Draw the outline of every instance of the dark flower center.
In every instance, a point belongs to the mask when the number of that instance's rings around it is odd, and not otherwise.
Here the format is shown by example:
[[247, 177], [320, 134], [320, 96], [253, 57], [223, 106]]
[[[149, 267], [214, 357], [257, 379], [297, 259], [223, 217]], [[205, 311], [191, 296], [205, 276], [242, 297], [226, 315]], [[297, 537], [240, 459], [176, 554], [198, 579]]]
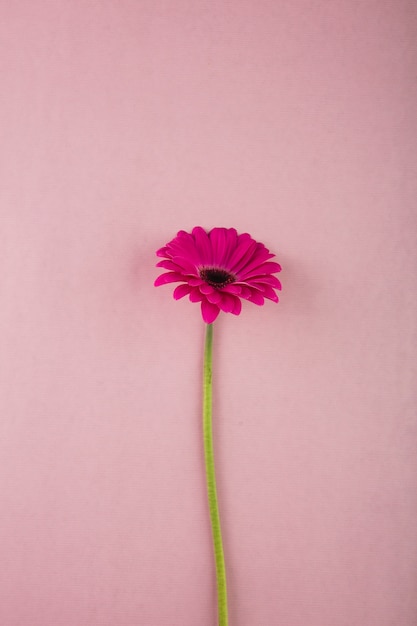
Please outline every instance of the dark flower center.
[[221, 288], [231, 283], [235, 282], [236, 278], [233, 274], [223, 269], [215, 268], [201, 268], [199, 271], [200, 277], [207, 283], [212, 286], [216, 288]]

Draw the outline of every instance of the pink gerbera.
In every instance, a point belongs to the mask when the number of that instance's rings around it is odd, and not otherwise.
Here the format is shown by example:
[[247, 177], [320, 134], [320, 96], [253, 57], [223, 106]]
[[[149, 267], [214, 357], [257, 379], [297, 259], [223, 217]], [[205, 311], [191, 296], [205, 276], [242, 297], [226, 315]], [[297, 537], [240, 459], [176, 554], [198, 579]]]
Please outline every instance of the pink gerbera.
[[182, 282], [173, 292], [173, 297], [177, 300], [189, 294], [190, 302], [201, 302], [202, 319], [208, 324], [213, 323], [221, 310], [239, 315], [241, 311], [241, 298], [262, 306], [265, 298], [278, 303], [278, 297], [274, 289], [281, 290], [281, 284], [273, 274], [282, 270], [278, 263], [269, 261], [274, 255], [261, 243], [257, 242], [247, 233], [240, 234], [233, 228], [214, 228], [207, 233], [202, 227], [196, 226], [190, 233], [180, 230], [174, 239], [156, 252], [157, 256], [165, 258], [156, 265], [169, 270], [156, 278], [155, 286], [175, 282]]

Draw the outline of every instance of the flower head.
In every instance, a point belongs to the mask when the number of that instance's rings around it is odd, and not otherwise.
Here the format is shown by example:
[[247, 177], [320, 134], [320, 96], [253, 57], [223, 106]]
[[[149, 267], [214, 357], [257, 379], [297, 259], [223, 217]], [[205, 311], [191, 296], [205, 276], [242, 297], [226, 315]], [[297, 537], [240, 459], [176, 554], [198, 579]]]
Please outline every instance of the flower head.
[[282, 270], [278, 263], [269, 261], [274, 255], [261, 243], [255, 241], [248, 233], [238, 234], [234, 228], [214, 228], [208, 232], [198, 225], [189, 233], [182, 230], [178, 232], [176, 237], [155, 253], [164, 259], [156, 265], [169, 270], [156, 278], [155, 286], [175, 282], [182, 282], [173, 292], [173, 296], [176, 300], [188, 295], [191, 302], [201, 302], [202, 319], [207, 323], [212, 323], [222, 311], [239, 315], [242, 307], [241, 298], [262, 306], [265, 298], [278, 303], [278, 297], [275, 291], [281, 289], [281, 284], [273, 274]]

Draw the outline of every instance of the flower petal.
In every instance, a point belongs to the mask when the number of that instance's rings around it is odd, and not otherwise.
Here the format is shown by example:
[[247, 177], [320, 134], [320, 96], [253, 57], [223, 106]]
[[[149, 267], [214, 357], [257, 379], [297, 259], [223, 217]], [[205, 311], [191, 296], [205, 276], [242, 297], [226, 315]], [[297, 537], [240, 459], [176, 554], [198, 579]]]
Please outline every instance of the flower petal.
[[225, 268], [230, 266], [229, 258], [230, 260], [231, 256], [236, 248], [238, 240], [238, 235], [236, 229], [232, 228], [227, 229], [226, 236], [227, 241], [224, 261], [225, 263]]
[[240, 295], [240, 294], [242, 290], [242, 286], [237, 284], [228, 284], [221, 288], [221, 291], [228, 293], [230, 293], [236, 295]]
[[249, 234], [245, 233], [238, 237], [238, 241], [237, 245], [230, 258], [228, 262], [228, 269], [231, 271], [236, 272], [239, 267], [247, 261], [245, 259], [249, 249], [251, 251], [249, 254], [249, 259], [252, 251], [256, 246], [256, 242], [251, 238]]
[[263, 297], [271, 300], [275, 302], [278, 302], [278, 297], [276, 293], [272, 287], [268, 285], [264, 285], [257, 283], [253, 283], [253, 286], [259, 288]]
[[194, 264], [187, 259], [182, 256], [177, 255], [179, 256], [173, 256], [172, 261], [180, 267], [185, 273], [193, 275], [197, 275], [197, 270], [195, 264]]
[[244, 285], [242, 287], [241, 285], [241, 290], [240, 297], [244, 299], [248, 299], [251, 297], [252, 291], [248, 286]]
[[203, 284], [205, 284], [204, 283], [203, 279], [200, 278], [196, 276], [196, 277], [193, 276], [188, 279], [189, 284], [192, 286], [199, 286]]
[[190, 285], [186, 284], [182, 284], [178, 286], [174, 289], [173, 295], [174, 299], [178, 300], [182, 298], [191, 292], [192, 288]]
[[172, 261], [168, 259], [164, 259], [156, 264], [156, 267], [161, 267], [179, 273], [182, 269], [176, 264]]
[[242, 307], [242, 303], [240, 298], [235, 298], [235, 301], [233, 310], [230, 312], [235, 315], [239, 315], [241, 312]]
[[201, 311], [203, 319], [207, 324], [213, 323], [218, 316], [220, 311], [218, 306], [209, 302], [204, 298], [201, 303]]
[[272, 275], [265, 275], [258, 277], [255, 279], [250, 279], [250, 283], [252, 280], [256, 280], [257, 283], [260, 283], [267, 284], [279, 290], [283, 289], [282, 288], [281, 283], [276, 276]]
[[200, 290], [196, 287], [194, 288], [193, 288], [189, 295], [189, 300], [192, 302], [199, 302], [203, 300], [204, 298], [203, 294], [201, 294]]
[[208, 236], [205, 230], [202, 227], [198, 226], [193, 229], [192, 234], [194, 238], [197, 252], [201, 263], [210, 265], [213, 263], [212, 256], [212, 249], [210, 241]]
[[243, 272], [241, 276], [242, 279], [247, 280], [252, 277], [259, 276], [266, 274], [268, 275], [272, 273], [279, 272], [281, 271], [281, 266], [277, 263], [268, 261], [247, 272]]
[[227, 230], [224, 228], [213, 228], [209, 233], [209, 238], [211, 243], [212, 251], [213, 256], [212, 257], [213, 263], [221, 267], [225, 266], [225, 258], [227, 238]]
[[221, 300], [218, 305], [222, 311], [227, 312], [232, 312], [235, 308], [235, 302], [238, 298], [237, 297], [227, 293], [221, 292], [222, 298], [221, 296]]
[[164, 246], [156, 251], [156, 255], [160, 257], [166, 257], [167, 255], [167, 250], [168, 250], [167, 246]]
[[264, 303], [264, 298], [260, 292], [258, 291], [253, 290], [250, 297], [249, 296], [248, 300], [258, 305], [262, 306]]
[[206, 297], [208, 301], [214, 304], [218, 304], [221, 301], [222, 297], [221, 292], [215, 289], [213, 289], [213, 291], [209, 293], [206, 294]]
[[252, 269], [259, 266], [265, 262], [269, 259], [274, 257], [275, 255], [271, 254], [267, 248], [262, 244], [257, 243], [257, 249], [253, 253], [251, 257], [247, 261], [247, 262], [239, 267], [239, 275], [243, 276], [247, 275]]
[[191, 234], [180, 231], [175, 239], [174, 239], [168, 244], [167, 244], [165, 256], [172, 258], [178, 256], [186, 259], [190, 262], [198, 265], [200, 262], [200, 258], [195, 243], [194, 239]]
[[201, 293], [205, 294], [206, 295], [213, 293], [215, 290], [212, 286], [207, 283], [203, 282], [204, 283], [199, 286]]
[[162, 274], [154, 281], [154, 286], [158, 286], [169, 283], [174, 282], [184, 281], [184, 279], [183, 275], [176, 272], [169, 272], [167, 273]]

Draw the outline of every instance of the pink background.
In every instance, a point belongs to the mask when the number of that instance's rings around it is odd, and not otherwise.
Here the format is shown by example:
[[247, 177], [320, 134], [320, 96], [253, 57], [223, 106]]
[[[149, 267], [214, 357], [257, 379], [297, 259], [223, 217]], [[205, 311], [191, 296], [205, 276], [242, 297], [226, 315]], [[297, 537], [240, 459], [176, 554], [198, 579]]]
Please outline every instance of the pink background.
[[230, 626], [414, 626], [417, 622], [416, 355], [415, 137], [416, 6], [412, 0], [317, 1], [301, 0], [174, 0], [2, 0], [0, 7], [1, 128], [0, 335], [1, 342], [0, 529], [0, 625], [5, 626], [215, 626], [215, 587], [202, 458], [200, 411], [200, 381], [204, 326], [197, 305], [172, 300], [172, 286], [153, 289], [155, 252], [181, 228], [226, 226], [249, 232], [276, 252], [284, 270], [282, 303], [261, 308], [247, 303], [240, 318], [224, 314], [215, 325], [215, 443], [229, 582]]

